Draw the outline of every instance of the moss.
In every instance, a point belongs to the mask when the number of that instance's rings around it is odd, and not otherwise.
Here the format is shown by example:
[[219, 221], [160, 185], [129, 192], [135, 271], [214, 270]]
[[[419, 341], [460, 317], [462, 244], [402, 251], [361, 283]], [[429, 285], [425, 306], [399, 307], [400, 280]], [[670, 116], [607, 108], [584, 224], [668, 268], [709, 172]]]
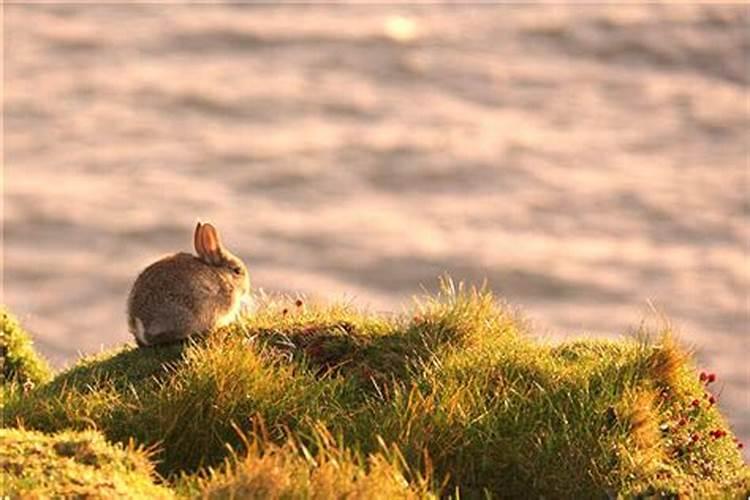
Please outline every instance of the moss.
[[[741, 495], [750, 487], [750, 473], [720, 412], [703, 397], [708, 388], [699, 380], [690, 360], [666, 331], [622, 341], [577, 341], [554, 346], [538, 344], [525, 334], [527, 324], [485, 290], [467, 289], [447, 283], [441, 294], [420, 302], [412, 312], [395, 318], [366, 314], [341, 306], [307, 306], [292, 308], [282, 299], [268, 301], [253, 315], [228, 328], [182, 345], [142, 349], [126, 348], [84, 360], [49, 383], [7, 403], [9, 420], [43, 431], [97, 427], [112, 441], [157, 446], [158, 471], [171, 477], [219, 466], [230, 456], [247, 457], [261, 468], [280, 460], [299, 472], [307, 485], [316, 472], [285, 448], [290, 440], [304, 457], [325, 457], [328, 449], [317, 436], [321, 425], [335, 437], [336, 447], [365, 458], [396, 446], [407, 470], [436, 479], [433, 490], [477, 497], [489, 493], [498, 496], [594, 497], [615, 494]], [[257, 454], [250, 445], [255, 439], [276, 447], [269, 455]], [[360, 462], [355, 473], [369, 477], [366, 462]], [[694, 443], [694, 433], [704, 437]]]
[[168, 488], [154, 484], [150, 462], [144, 452], [131, 448], [108, 444], [101, 435], [95, 432], [63, 432], [53, 435], [17, 429], [0, 429], [0, 439], [2, 443], [0, 450], [0, 469], [3, 475], [3, 494], [12, 498], [173, 498], [173, 494]]
[[34, 351], [30, 337], [21, 327], [18, 322], [4, 307], [0, 307], [0, 354], [2, 358], [2, 372], [5, 383], [16, 383], [27, 388], [48, 381], [53, 376], [47, 361]]

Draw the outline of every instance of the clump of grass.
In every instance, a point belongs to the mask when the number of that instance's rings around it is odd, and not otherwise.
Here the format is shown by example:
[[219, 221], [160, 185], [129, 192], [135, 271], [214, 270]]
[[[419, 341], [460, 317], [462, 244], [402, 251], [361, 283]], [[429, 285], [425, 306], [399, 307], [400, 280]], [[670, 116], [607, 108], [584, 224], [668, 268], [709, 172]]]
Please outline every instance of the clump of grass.
[[173, 498], [175, 494], [170, 489], [155, 484], [152, 479], [152, 466], [145, 452], [130, 446], [110, 445], [96, 432], [66, 432], [50, 435], [19, 429], [0, 429], [0, 467], [3, 477], [3, 494], [8, 498], [143, 498], [166, 499]]
[[0, 307], [0, 355], [2, 359], [2, 367], [3, 385], [14, 383], [28, 389], [38, 384], [44, 383], [52, 378], [52, 372], [46, 360], [33, 349], [31, 338], [22, 328], [15, 317], [8, 312], [5, 307]]
[[[440, 294], [421, 301], [413, 311], [397, 317], [367, 314], [342, 306], [318, 306], [267, 298], [255, 313], [231, 327], [182, 345], [143, 349], [127, 348], [85, 360], [44, 386], [12, 398], [5, 407], [8, 420], [45, 431], [98, 427], [110, 440], [156, 446], [159, 471], [170, 478], [223, 464], [227, 457], [245, 457], [257, 467], [290, 467], [302, 476], [288, 491], [322, 488], [313, 478], [320, 472], [307, 461], [357, 463], [356, 484], [366, 484], [374, 469], [357, 459], [397, 448], [406, 471], [433, 471], [436, 484], [465, 496], [599, 497], [603, 495], [680, 494], [743, 494], [750, 486], [750, 474], [724, 420], [711, 400], [690, 361], [665, 331], [649, 338], [617, 341], [573, 341], [554, 346], [537, 343], [524, 334], [528, 327], [520, 316], [483, 289], [466, 288], [446, 281]], [[216, 491], [231, 492], [235, 485], [260, 481], [236, 459], [223, 477], [214, 476]], [[336, 438], [336, 452], [318, 437], [321, 426]], [[262, 437], [253, 422], [264, 421]], [[253, 443], [261, 437], [265, 447], [260, 451]]]
[[242, 457], [235, 455], [225, 461], [220, 470], [209, 470], [198, 475], [181, 478], [177, 488], [183, 495], [211, 499], [236, 498], [259, 499], [305, 499], [309, 498], [332, 499], [432, 499], [438, 497], [430, 491], [430, 478], [417, 475], [410, 480], [411, 472], [396, 448], [383, 447], [381, 452], [371, 454], [366, 458], [336, 444], [333, 437], [323, 427], [316, 429], [317, 453], [313, 456], [306, 447], [291, 438], [282, 446], [266, 442], [256, 434], [246, 445], [246, 452]]
[[658, 385], [667, 388], [679, 385], [680, 381], [680, 375], [684, 373], [682, 369], [686, 364], [690, 358], [690, 354], [678, 345], [676, 340], [669, 329], [665, 329], [659, 344], [652, 349], [647, 361], [647, 368], [651, 379]]

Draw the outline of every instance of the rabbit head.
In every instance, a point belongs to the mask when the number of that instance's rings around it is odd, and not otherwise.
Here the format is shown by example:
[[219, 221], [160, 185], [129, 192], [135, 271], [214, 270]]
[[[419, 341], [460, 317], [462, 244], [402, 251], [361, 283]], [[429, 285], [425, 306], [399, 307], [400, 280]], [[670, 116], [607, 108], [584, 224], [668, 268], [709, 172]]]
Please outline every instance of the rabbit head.
[[244, 297], [248, 294], [250, 288], [249, 277], [246, 267], [242, 260], [233, 254], [223, 246], [217, 230], [211, 223], [198, 222], [194, 232], [194, 246], [200, 260], [206, 264], [215, 268], [228, 283]]

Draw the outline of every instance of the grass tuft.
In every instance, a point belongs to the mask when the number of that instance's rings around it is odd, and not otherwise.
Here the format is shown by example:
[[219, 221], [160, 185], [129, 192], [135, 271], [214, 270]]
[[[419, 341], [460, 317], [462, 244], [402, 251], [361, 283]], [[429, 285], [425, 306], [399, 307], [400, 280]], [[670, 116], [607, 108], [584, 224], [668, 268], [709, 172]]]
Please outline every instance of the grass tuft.
[[11, 315], [4, 307], [0, 307], [0, 355], [2, 359], [2, 365], [3, 385], [14, 383], [26, 388], [27, 390], [52, 378], [52, 372], [46, 360], [33, 349], [31, 338], [21, 327], [16, 318]]
[[659, 344], [653, 347], [652, 352], [647, 361], [647, 366], [650, 376], [656, 383], [665, 387], [672, 387], [678, 384], [681, 371], [690, 358], [690, 354], [680, 347], [671, 332], [668, 330], [662, 334]]
[[81, 433], [68, 431], [50, 435], [19, 429], [0, 429], [0, 468], [3, 472], [3, 494], [10, 498], [141, 498], [168, 499], [175, 496], [167, 487], [155, 485], [152, 478], [152, 466], [145, 452], [133, 447], [108, 444], [100, 434], [90, 431]]
[[255, 499], [308, 498], [333, 499], [420, 499], [437, 498], [431, 491], [430, 477], [415, 476], [410, 482], [408, 467], [396, 448], [389, 449], [383, 445], [383, 450], [365, 458], [336, 444], [334, 438], [322, 426], [316, 430], [317, 452], [314, 456], [305, 446], [290, 438], [285, 444], [281, 445], [265, 442], [257, 435], [249, 439], [243, 456], [231, 455], [219, 470], [209, 470], [201, 474], [182, 478], [177, 490], [188, 496], [212, 499], [241, 498]]

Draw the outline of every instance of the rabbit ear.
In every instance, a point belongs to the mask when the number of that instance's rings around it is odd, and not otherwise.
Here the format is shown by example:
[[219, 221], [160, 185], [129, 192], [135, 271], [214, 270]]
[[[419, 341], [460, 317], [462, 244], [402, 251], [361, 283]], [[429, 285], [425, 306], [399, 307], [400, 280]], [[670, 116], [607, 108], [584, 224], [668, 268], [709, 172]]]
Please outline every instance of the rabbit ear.
[[196, 252], [200, 257], [204, 257], [205, 252], [202, 246], [201, 238], [200, 236], [202, 228], [202, 224], [199, 220], [194, 231], [194, 247]]
[[212, 264], [217, 265], [223, 261], [222, 254], [222, 247], [218, 232], [212, 224], [208, 223], [202, 225], [200, 235], [201, 245], [204, 252], [203, 256]]

